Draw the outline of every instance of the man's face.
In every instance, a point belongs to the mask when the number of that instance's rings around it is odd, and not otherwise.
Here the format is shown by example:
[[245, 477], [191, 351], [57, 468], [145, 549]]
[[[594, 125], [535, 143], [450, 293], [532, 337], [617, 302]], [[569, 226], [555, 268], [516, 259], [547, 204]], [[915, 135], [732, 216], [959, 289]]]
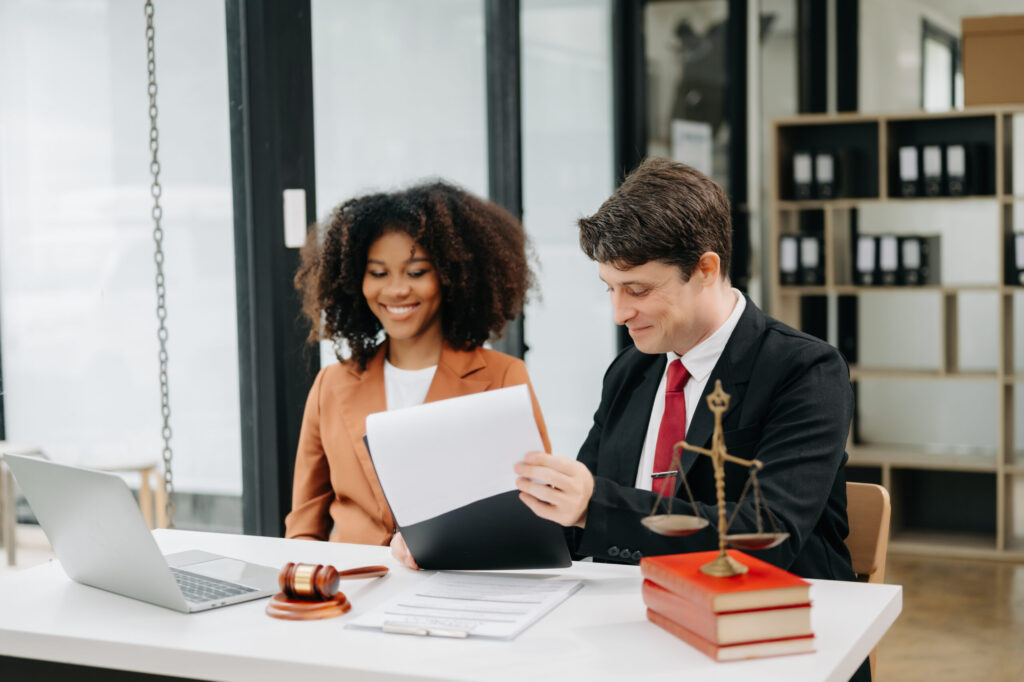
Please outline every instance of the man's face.
[[710, 334], [706, 321], [709, 302], [708, 286], [703, 286], [703, 276], [698, 268], [688, 281], [684, 282], [679, 267], [658, 261], [651, 261], [641, 265], [621, 270], [610, 263], [599, 263], [599, 274], [602, 281], [608, 286], [616, 324], [625, 325], [638, 350], [648, 354], [657, 354], [674, 351], [682, 355]]

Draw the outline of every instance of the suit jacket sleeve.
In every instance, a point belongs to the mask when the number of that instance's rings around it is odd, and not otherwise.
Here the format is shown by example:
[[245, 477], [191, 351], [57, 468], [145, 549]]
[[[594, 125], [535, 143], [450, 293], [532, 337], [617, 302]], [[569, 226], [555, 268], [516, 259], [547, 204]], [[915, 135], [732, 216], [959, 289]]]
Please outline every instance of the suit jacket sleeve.
[[[845, 517], [845, 489], [840, 500], [835, 499], [837, 473], [845, 461], [845, 443], [852, 412], [852, 392], [845, 362], [835, 350], [823, 343], [789, 344], [790, 355], [773, 359], [774, 369], [759, 378], [757, 371], [752, 381], [765, 381], [768, 375], [775, 381], [763, 403], [767, 407], [751, 417], [751, 426], [741, 429], [747, 436], [732, 440], [725, 434], [730, 453], [739, 457], [760, 459], [766, 465], [757, 477], [779, 528], [792, 534], [784, 544], [755, 554], [781, 567], [790, 567], [807, 542], [822, 542], [828, 539], [814, 536], [821, 516], [838, 510], [826, 508], [840, 503]], [[641, 525], [642, 518], [650, 514], [656, 498], [652, 492], [623, 485], [602, 476], [595, 476], [595, 489], [589, 505], [585, 530], [575, 533], [575, 553], [605, 559], [637, 561], [641, 556], [718, 549], [717, 505], [697, 501], [698, 512], [712, 522], [708, 528], [687, 537], [670, 538], [654, 534]], [[578, 459], [594, 471], [610, 400], [608, 383], [606, 379], [605, 394]], [[757, 526], [753, 496], [749, 492], [729, 533], [755, 532]], [[693, 507], [681, 498], [673, 500], [673, 512], [692, 513]], [[736, 506], [735, 499], [727, 503], [727, 518], [731, 516]], [[819, 577], [844, 575], [842, 567]], [[742, 476], [743, 470], [738, 468], [729, 473]]]
[[332, 522], [328, 511], [334, 494], [331, 482], [329, 465], [320, 436], [320, 396], [326, 367], [318, 373], [308, 396], [301, 427], [294, 471], [292, 509], [285, 519], [287, 538], [327, 540]]
[[517, 385], [526, 384], [530, 392], [535, 420], [543, 442], [545, 452], [551, 453], [551, 447], [546, 426], [540, 406], [531, 384], [525, 363], [516, 358], [510, 363], [501, 381], [501, 388]]

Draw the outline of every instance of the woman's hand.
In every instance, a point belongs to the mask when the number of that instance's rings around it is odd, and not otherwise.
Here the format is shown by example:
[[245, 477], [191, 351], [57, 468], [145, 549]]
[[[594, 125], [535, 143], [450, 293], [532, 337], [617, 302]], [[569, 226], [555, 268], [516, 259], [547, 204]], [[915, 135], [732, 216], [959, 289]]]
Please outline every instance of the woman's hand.
[[392, 556], [403, 565], [410, 569], [419, 570], [419, 567], [415, 560], [410, 553], [406, 544], [400, 533], [396, 533], [392, 539], [390, 545]]

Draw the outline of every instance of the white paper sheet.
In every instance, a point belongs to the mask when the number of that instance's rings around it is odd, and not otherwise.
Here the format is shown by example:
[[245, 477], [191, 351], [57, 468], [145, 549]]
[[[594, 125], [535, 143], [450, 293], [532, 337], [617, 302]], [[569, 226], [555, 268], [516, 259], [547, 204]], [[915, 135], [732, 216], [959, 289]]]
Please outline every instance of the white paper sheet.
[[367, 418], [367, 441], [378, 477], [399, 526], [412, 525], [485, 498], [515, 489], [514, 464], [528, 452], [545, 450], [533, 414], [530, 392], [525, 384], [471, 395], [428, 403], [419, 406], [373, 414]]
[[436, 573], [349, 623], [347, 627], [375, 629], [393, 633], [453, 637], [479, 636], [506, 639], [514, 638], [583, 586], [581, 581], [540, 575], [512, 576], [505, 574]]

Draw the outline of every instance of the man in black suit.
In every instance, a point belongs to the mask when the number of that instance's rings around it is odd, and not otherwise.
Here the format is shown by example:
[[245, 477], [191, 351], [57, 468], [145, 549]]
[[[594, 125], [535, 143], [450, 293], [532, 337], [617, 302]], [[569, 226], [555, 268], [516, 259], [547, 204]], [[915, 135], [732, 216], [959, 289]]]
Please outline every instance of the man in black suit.
[[[605, 374], [602, 396], [591, 430], [576, 459], [531, 452], [516, 468], [521, 499], [538, 515], [573, 529], [571, 543], [576, 554], [606, 561], [637, 563], [642, 556], [718, 549], [718, 511], [710, 457], [683, 450], [682, 467], [695, 499], [697, 513], [712, 521], [707, 528], [687, 537], [665, 537], [648, 531], [640, 521], [652, 512], [663, 477], [651, 476], [671, 468], [665, 453], [684, 435], [689, 444], [710, 448], [714, 419], [706, 400], [718, 379], [731, 399], [722, 420], [725, 443], [731, 456], [762, 461], [758, 482], [776, 525], [790, 537], [778, 547], [750, 553], [807, 578], [854, 579], [845, 539], [848, 532], [845, 489], [845, 445], [854, 405], [846, 362], [832, 346], [765, 316], [749, 299], [731, 287], [727, 273], [731, 249], [730, 204], [719, 186], [690, 167], [661, 159], [649, 159], [634, 171], [592, 217], [579, 220], [581, 247], [599, 266], [599, 275], [610, 291], [616, 323], [626, 325], [635, 345], [619, 353]], [[749, 473], [745, 466], [725, 464], [727, 517], [732, 518]], [[758, 528], [754, 489], [748, 491], [728, 532], [749, 534]], [[673, 512], [695, 513], [682, 482], [669, 477], [665, 495], [674, 495]], [[772, 524], [762, 510], [762, 524], [770, 530]]]

